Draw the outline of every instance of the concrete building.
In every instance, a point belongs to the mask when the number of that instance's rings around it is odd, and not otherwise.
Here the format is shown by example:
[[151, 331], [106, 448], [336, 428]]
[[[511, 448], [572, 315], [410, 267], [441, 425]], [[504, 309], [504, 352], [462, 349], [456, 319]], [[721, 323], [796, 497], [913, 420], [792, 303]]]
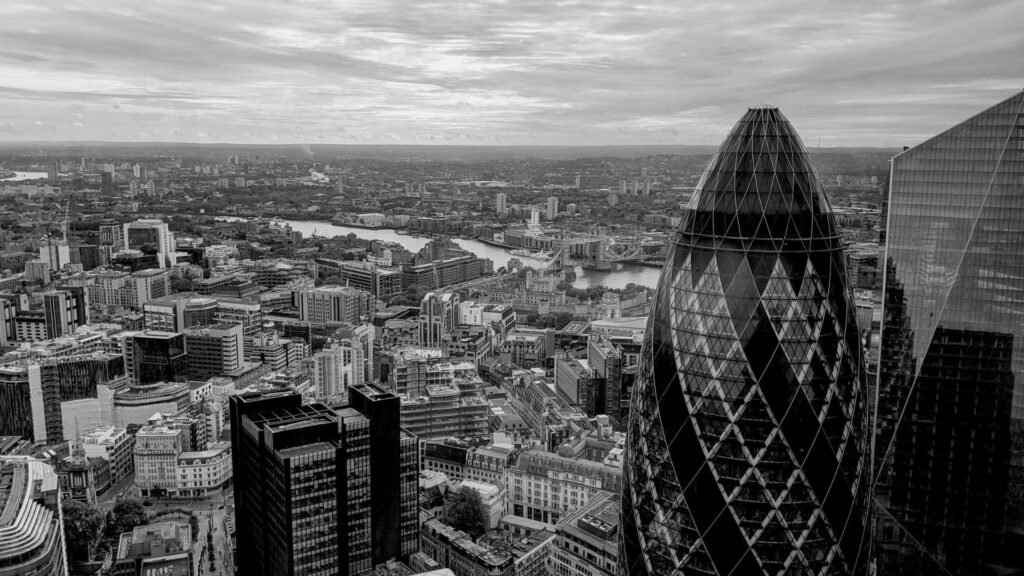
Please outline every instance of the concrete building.
[[135, 436], [128, 433], [127, 428], [115, 426], [102, 426], [93, 429], [81, 435], [79, 442], [87, 457], [104, 459], [109, 463], [111, 483], [116, 483], [134, 472], [134, 448]]
[[185, 349], [187, 356], [188, 378], [194, 380], [205, 380], [212, 377], [229, 375], [241, 367], [244, 359], [243, 336], [242, 324], [230, 323], [219, 323], [200, 328], [189, 329], [184, 335]]
[[497, 193], [495, 197], [495, 202], [496, 206], [495, 210], [497, 215], [502, 216], [506, 214], [508, 210], [508, 199], [506, 193]]
[[293, 300], [299, 311], [299, 316], [302, 321], [321, 324], [337, 322], [349, 322], [358, 323], [363, 318], [372, 316], [375, 308], [375, 298], [371, 293], [353, 288], [329, 285], [306, 290], [293, 292]]
[[301, 362], [311, 379], [316, 398], [324, 398], [337, 395], [347, 398], [347, 388], [365, 383], [367, 361], [361, 346], [354, 346], [351, 341], [345, 340], [340, 343], [334, 342]]
[[58, 478], [52, 467], [45, 462], [25, 456], [1, 456], [0, 461], [0, 519], [0, 576], [21, 576], [28, 575], [67, 576], [68, 568], [65, 553], [65, 541], [60, 509], [61, 496]]
[[190, 388], [188, 384], [181, 382], [159, 382], [150, 384], [133, 384], [117, 390], [114, 394], [113, 422], [116, 426], [140, 425], [146, 423], [156, 413], [166, 413], [175, 414], [189, 407], [191, 403]]
[[479, 435], [488, 434], [488, 423], [489, 407], [481, 394], [472, 392], [464, 393], [459, 387], [450, 385], [429, 385], [424, 395], [414, 396], [401, 396], [401, 425], [422, 440]]
[[515, 465], [507, 469], [507, 484], [509, 497], [508, 513], [553, 525], [563, 517], [584, 505], [601, 491], [619, 494], [622, 487], [622, 466], [610, 466], [600, 462], [568, 458], [546, 452], [528, 451], [521, 454]]
[[457, 576], [546, 576], [548, 572], [548, 563], [555, 536], [551, 531], [539, 530], [519, 538], [495, 538], [481, 543], [473, 542], [468, 535], [435, 519], [424, 522], [421, 529], [421, 551], [442, 566], [450, 569]]
[[230, 442], [219, 442], [210, 445], [206, 450], [181, 452], [176, 459], [176, 467], [177, 479], [175, 490], [176, 495], [183, 498], [206, 498], [218, 493], [229, 484], [232, 478]]
[[556, 219], [559, 209], [559, 199], [556, 197], [548, 197], [546, 205], [546, 210], [545, 214], [547, 220], [552, 221]]
[[602, 492], [595, 496], [585, 505], [561, 519], [555, 527], [556, 540], [552, 549], [551, 568], [554, 573], [565, 576], [619, 576], [616, 567], [618, 559], [618, 530], [621, 495]]
[[175, 248], [174, 236], [169, 230], [167, 223], [157, 219], [144, 219], [124, 224], [124, 232], [123, 236], [126, 249], [142, 250], [144, 252], [148, 250], [155, 251], [160, 268], [166, 268], [174, 263], [173, 256]]
[[192, 553], [192, 540], [191, 527], [187, 522], [169, 521], [136, 527], [132, 532], [127, 532], [120, 535], [115, 553], [111, 572], [112, 576], [193, 576], [195, 564]]
[[161, 420], [157, 423], [144, 426], [137, 432], [134, 450], [135, 484], [143, 495], [167, 495], [174, 494], [178, 485], [177, 460], [180, 454], [192, 449], [189, 431], [183, 427], [164, 424]]

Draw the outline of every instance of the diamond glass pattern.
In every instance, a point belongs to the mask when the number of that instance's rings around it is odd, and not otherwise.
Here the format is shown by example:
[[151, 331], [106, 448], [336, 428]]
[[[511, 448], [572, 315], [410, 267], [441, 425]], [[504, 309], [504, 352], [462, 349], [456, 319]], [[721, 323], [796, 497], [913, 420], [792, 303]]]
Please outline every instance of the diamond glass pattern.
[[841, 242], [821, 185], [793, 128], [776, 108], [751, 108], [733, 129], [706, 170], [676, 234], [648, 324], [628, 426], [620, 554], [621, 574], [654, 576], [796, 574], [853, 575], [867, 572], [866, 438], [867, 430], [861, 349]]

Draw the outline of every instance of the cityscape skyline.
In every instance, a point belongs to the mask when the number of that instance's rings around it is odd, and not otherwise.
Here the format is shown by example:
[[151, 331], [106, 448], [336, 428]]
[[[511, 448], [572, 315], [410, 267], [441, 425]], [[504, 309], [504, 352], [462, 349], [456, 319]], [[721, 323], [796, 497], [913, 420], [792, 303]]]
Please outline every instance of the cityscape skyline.
[[780, 9], [753, 3], [735, 5], [605, 2], [599, 5], [533, 5], [418, 3], [348, 3], [335, 9], [308, 2], [252, 5], [159, 3], [111, 5], [103, 13], [70, 3], [50, 6], [12, 0], [0, 7], [0, 97], [7, 103], [0, 115], [0, 141], [169, 141], [178, 142], [520, 145], [640, 144], [715, 144], [737, 114], [751, 104], [772, 104], [788, 110], [810, 145], [897, 147], [916, 144], [943, 128], [948, 117], [967, 117], [1022, 87], [1016, 57], [1024, 43], [1012, 24], [1024, 18], [1024, 7], [1015, 2], [970, 3], [918, 2], [872, 8], [817, 3]]

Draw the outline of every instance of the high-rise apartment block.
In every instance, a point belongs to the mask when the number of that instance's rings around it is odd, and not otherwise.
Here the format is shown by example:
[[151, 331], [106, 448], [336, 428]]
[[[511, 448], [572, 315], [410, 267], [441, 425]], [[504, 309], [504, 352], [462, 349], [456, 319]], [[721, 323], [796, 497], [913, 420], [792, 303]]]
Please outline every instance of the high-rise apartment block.
[[556, 219], [559, 209], [559, 201], [558, 197], [548, 197], [546, 204], [546, 220], [552, 221]]
[[239, 572], [254, 575], [317, 573], [349, 575], [371, 574], [374, 566], [393, 558], [404, 559], [418, 549], [418, 450], [416, 438], [400, 429], [399, 398], [371, 385], [353, 387], [349, 393], [349, 405], [334, 410], [320, 403], [302, 405], [301, 396], [293, 391], [250, 393], [231, 397], [232, 440]]
[[506, 214], [508, 209], [507, 200], [507, 195], [504, 193], [498, 193], [495, 198], [496, 206], [495, 211], [498, 216], [502, 216]]

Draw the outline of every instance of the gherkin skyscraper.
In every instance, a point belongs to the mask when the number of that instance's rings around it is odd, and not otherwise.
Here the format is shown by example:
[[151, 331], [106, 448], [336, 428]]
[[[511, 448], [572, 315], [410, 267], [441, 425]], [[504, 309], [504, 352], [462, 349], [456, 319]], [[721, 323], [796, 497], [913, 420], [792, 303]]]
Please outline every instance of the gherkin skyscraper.
[[626, 575], [856, 575], [868, 572], [868, 428], [862, 352], [840, 236], [824, 191], [795, 130], [777, 108], [751, 108], [734, 127], [707, 168], [676, 233], [648, 324], [630, 411], [621, 520], [620, 574]]

